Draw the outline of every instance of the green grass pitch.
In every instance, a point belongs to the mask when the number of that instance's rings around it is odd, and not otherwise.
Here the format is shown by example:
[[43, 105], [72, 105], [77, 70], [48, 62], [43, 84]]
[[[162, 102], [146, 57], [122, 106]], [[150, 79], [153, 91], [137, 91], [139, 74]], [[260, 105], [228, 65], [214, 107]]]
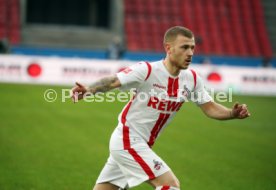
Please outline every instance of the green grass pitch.
[[[91, 103], [81, 102], [74, 104], [69, 100], [62, 103], [60, 97], [53, 103], [49, 103], [44, 100], [43, 94], [46, 89], [53, 88], [61, 95], [61, 87], [7, 84], [0, 84], [0, 190], [78, 190], [91, 189], [108, 156], [109, 137], [117, 123], [117, 116], [125, 103]], [[165, 130], [157, 141], [154, 149], [167, 163], [172, 169], [180, 180], [182, 189], [197, 190], [276, 190], [276, 97], [234, 96], [233, 100], [248, 104], [252, 116], [246, 120], [218, 121], [209, 119], [201, 113], [200, 109], [191, 103], [185, 103], [171, 124]], [[133, 188], [137, 190], [151, 189], [150, 185], [144, 184], [142, 186]], [[225, 103], [229, 106], [233, 103]]]

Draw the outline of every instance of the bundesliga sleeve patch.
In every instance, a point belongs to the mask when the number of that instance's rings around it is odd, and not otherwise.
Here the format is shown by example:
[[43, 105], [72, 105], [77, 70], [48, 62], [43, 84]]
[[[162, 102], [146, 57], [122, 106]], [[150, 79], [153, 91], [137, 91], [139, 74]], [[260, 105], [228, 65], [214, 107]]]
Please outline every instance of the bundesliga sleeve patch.
[[122, 71], [123, 73], [127, 74], [131, 72], [132, 70], [132, 69], [128, 67]]

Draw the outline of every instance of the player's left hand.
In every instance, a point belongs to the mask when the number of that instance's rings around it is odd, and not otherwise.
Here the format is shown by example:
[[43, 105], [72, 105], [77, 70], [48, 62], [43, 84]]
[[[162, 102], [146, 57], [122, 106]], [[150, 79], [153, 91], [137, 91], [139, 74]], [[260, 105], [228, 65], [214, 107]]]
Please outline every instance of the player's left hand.
[[87, 92], [88, 91], [86, 87], [83, 85], [77, 82], [76, 81], [76, 86], [71, 89], [71, 97], [74, 103], [75, 103], [79, 100], [83, 99], [83, 98]]
[[243, 104], [235, 103], [232, 109], [232, 113], [231, 111], [233, 117], [235, 118], [242, 119], [246, 118], [250, 116], [250, 113], [248, 109], [246, 104]]

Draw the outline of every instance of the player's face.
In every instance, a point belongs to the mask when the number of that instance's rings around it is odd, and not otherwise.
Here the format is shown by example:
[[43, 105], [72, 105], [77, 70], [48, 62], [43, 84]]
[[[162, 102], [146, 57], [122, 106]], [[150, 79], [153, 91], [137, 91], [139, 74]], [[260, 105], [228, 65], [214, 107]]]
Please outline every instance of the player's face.
[[170, 47], [168, 52], [170, 61], [173, 65], [180, 69], [187, 69], [191, 63], [193, 54], [194, 54], [195, 45], [195, 41], [194, 38], [190, 38], [180, 35], [178, 35], [175, 40], [175, 41], [170, 44]]

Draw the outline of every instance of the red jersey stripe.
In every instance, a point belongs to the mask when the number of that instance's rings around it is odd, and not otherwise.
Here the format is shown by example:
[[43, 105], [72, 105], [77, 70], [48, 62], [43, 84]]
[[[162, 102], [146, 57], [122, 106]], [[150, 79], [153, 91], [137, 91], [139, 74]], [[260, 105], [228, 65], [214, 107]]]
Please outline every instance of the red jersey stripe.
[[158, 134], [162, 128], [169, 118], [170, 116], [170, 114], [165, 114], [165, 116], [163, 120], [160, 125], [161, 126], [158, 131]]
[[168, 81], [167, 92], [169, 97], [177, 97], [177, 94], [179, 86], [179, 78], [174, 79], [170, 77], [169, 76]]
[[155, 178], [155, 176], [153, 172], [146, 162], [142, 159], [138, 153], [132, 148], [131, 148], [129, 149], [128, 150], [128, 151], [132, 156], [139, 164], [143, 169], [147, 175], [148, 175], [149, 179], [150, 180]]
[[130, 127], [126, 126], [126, 117], [131, 105], [133, 100], [136, 97], [134, 96], [132, 100], [128, 102], [127, 106], [125, 108], [122, 113], [121, 120], [122, 125], [123, 123], [123, 139], [124, 149], [129, 149], [130, 147], [129, 132], [129, 128]]
[[164, 186], [160, 189], [163, 190], [169, 190], [170, 188], [170, 186]]
[[146, 77], [145, 80], [147, 80], [148, 79], [150, 75], [152, 70], [151, 66], [148, 62], [144, 62], [146, 63], [148, 68], [148, 72]]
[[179, 78], [177, 78], [174, 80], [173, 87], [173, 97], [177, 97], [179, 85]]
[[152, 147], [160, 131], [164, 125], [167, 121], [170, 115], [171, 114], [168, 114], [160, 113], [159, 117], [156, 123], [151, 132], [151, 135], [149, 139], [148, 144], [151, 148]]
[[159, 117], [154, 126], [151, 132], [151, 135], [149, 139], [148, 144], [150, 147], [153, 145], [156, 137], [156, 133], [158, 132], [158, 128], [159, 128], [161, 123], [165, 116], [165, 114], [161, 113], [159, 116]]
[[129, 127], [128, 127], [124, 125], [123, 128], [123, 143], [125, 151], [126, 149], [130, 149], [130, 145], [129, 132]]
[[173, 93], [173, 85], [174, 79], [170, 77], [168, 79], [168, 83], [167, 90], [168, 96], [170, 96], [171, 97]]

